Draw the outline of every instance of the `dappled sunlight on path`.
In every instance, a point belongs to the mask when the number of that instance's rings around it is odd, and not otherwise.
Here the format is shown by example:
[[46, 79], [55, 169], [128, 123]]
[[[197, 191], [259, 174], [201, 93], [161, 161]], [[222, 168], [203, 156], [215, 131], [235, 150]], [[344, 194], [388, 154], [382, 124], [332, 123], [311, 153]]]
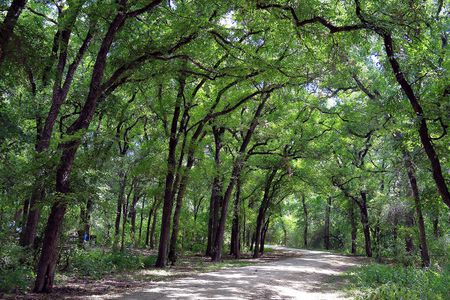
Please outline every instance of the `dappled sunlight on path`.
[[342, 256], [326, 252], [293, 249], [276, 247], [280, 250], [290, 252], [294, 251], [299, 257], [285, 259], [280, 261], [202, 274], [196, 276], [174, 280], [170, 282], [151, 282], [147, 288], [137, 293], [126, 295], [111, 295], [108, 299], [148, 299], [152, 300], [161, 299], [295, 299], [344, 299], [343, 293], [339, 291], [342, 287], [342, 279], [337, 276], [348, 268], [361, 262], [360, 258]]

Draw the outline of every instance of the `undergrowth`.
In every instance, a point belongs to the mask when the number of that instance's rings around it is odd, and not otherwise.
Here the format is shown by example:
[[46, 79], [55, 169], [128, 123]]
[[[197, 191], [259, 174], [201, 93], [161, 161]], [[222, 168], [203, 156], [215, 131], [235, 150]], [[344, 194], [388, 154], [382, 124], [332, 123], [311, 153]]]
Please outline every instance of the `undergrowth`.
[[418, 300], [425, 300], [427, 299], [440, 300], [448, 299], [450, 292], [450, 265], [446, 264], [443, 268], [436, 266], [426, 269], [411, 266], [371, 264], [354, 268], [347, 272], [346, 275], [351, 283], [350, 286], [350, 292], [357, 291], [356, 299], [373, 300], [395, 300], [399, 299]]

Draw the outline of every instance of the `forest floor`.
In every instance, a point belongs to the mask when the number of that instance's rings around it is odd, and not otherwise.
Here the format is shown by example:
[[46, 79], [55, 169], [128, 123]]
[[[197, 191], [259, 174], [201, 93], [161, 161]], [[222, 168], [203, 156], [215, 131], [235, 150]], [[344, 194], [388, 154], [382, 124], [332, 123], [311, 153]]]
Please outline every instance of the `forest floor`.
[[350, 267], [364, 263], [366, 259], [358, 257], [345, 256], [322, 251], [303, 250], [274, 246], [270, 246], [271, 250], [260, 259], [251, 259], [250, 255], [244, 255], [242, 259], [225, 258], [223, 262], [214, 264], [204, 257], [198, 256], [189, 256], [180, 258], [178, 265], [162, 270], [153, 268], [112, 274], [101, 279], [69, 278], [60, 281], [56, 286], [52, 294], [46, 295], [28, 293], [5, 296], [9, 299], [123, 299], [147, 299], [151, 300], [162, 299], [341, 299], [346, 297], [343, 291], [346, 283], [344, 277], [340, 275]]
[[344, 277], [340, 275], [349, 268], [367, 262], [366, 258], [345, 256], [322, 251], [303, 250], [273, 246], [275, 252], [282, 253], [283, 259], [262, 264], [222, 270], [174, 280], [169, 283], [165, 282], [150, 283], [147, 288], [139, 292], [119, 295], [111, 295], [109, 299], [126, 299], [130, 300], [145, 299], [151, 300], [162, 299], [268, 299], [342, 299], [347, 297], [343, 291], [346, 283]]

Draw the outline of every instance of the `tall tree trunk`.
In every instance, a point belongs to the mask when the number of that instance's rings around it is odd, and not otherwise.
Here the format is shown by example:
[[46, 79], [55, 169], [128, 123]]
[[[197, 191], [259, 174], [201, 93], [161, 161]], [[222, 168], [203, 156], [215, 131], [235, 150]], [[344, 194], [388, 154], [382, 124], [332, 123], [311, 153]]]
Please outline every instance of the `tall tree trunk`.
[[303, 194], [301, 197], [303, 210], [304, 220], [304, 229], [303, 236], [304, 244], [304, 248], [308, 248], [308, 221], [309, 223], [308, 216], [308, 209], [306, 204], [305, 197]]
[[357, 238], [357, 227], [355, 215], [355, 205], [354, 201], [350, 201], [350, 213], [351, 233], [351, 252], [352, 254], [356, 254], [357, 248], [356, 240]]
[[157, 204], [157, 200], [156, 196], [155, 196], [152, 204], [149, 210], [148, 218], [147, 221], [147, 225], [145, 242], [145, 246], [149, 246], [150, 238], [150, 230], [152, 222], [152, 218]]
[[330, 241], [330, 223], [331, 203], [331, 197], [328, 197], [327, 202], [325, 213], [325, 217], [324, 236], [324, 246], [326, 250], [329, 250], [331, 246]]
[[130, 234], [131, 241], [133, 246], [136, 246], [136, 217], [137, 215], [136, 206], [140, 199], [140, 192], [137, 182], [134, 187], [133, 200], [132, 199], [131, 205], [129, 209], [129, 214], [131, 227]]
[[406, 95], [416, 115], [419, 125], [419, 133], [420, 139], [431, 165], [433, 177], [444, 203], [450, 208], [450, 193], [447, 186], [446, 181], [443, 175], [439, 158], [432, 143], [423, 109], [411, 86], [407, 80], [397, 60], [397, 56], [394, 51], [394, 47], [392, 38], [390, 34], [384, 33], [383, 36], [386, 54], [388, 58], [396, 79], [403, 91]]
[[142, 236], [142, 230], [144, 219], [144, 215], [145, 203], [146, 201], [145, 196], [142, 201], [142, 203], [140, 215], [139, 232], [138, 236], [138, 240], [135, 246], [137, 246], [136, 247], [140, 245]]
[[13, 0], [8, 10], [5, 18], [0, 26], [0, 66], [5, 56], [5, 51], [10, 38], [12, 34], [17, 21], [22, 11], [26, 4], [27, 0]]
[[155, 237], [156, 228], [157, 218], [157, 213], [162, 201], [160, 200], [158, 200], [153, 213], [153, 217], [151, 229], [150, 234], [150, 249], [154, 249], [155, 247], [156, 238]]
[[130, 188], [130, 190], [126, 198], [126, 202], [124, 204], [123, 202], [122, 211], [122, 216], [123, 214], [122, 223], [121, 242], [120, 250], [122, 253], [125, 249], [125, 240], [126, 226], [128, 219], [129, 201], [131, 194], [133, 186], [133, 184]]
[[182, 204], [184, 196], [187, 186], [188, 177], [188, 173], [194, 162], [193, 152], [191, 157], [191, 154], [188, 159], [188, 164], [182, 177], [180, 183], [179, 189], [177, 194], [175, 211], [173, 217], [172, 233], [170, 242], [169, 253], [168, 257], [173, 266], [176, 262], [177, 257], [176, 252], [176, 247], [178, 238], [179, 230], [179, 226]]
[[430, 260], [426, 238], [425, 226], [421, 208], [420, 196], [416, 178], [415, 173], [414, 167], [412, 161], [408, 152], [404, 151], [403, 156], [404, 154], [404, 159], [407, 172], [410, 183], [412, 195], [414, 199], [415, 203], [415, 208], [417, 217], [417, 221], [419, 232], [419, 239], [421, 251], [422, 267], [430, 267]]
[[170, 133], [169, 144], [169, 149], [167, 161], [167, 171], [165, 185], [163, 207], [161, 222], [160, 240], [157, 260], [155, 266], [163, 269], [167, 263], [167, 257], [169, 244], [170, 230], [172, 212], [174, 196], [174, 184], [176, 164], [176, 150], [178, 142], [177, 131], [178, 133], [178, 121], [180, 116], [182, 99], [183, 99], [184, 91], [186, 80], [186, 73], [182, 70], [179, 80], [179, 87], [173, 114]]
[[[123, 206], [125, 202], [125, 191], [127, 179], [127, 174], [122, 168], [119, 172], [119, 190], [117, 203], [116, 210], [115, 226], [114, 237], [114, 241], [113, 248], [117, 249], [119, 241], [120, 233], [120, 225], [122, 216], [122, 212]], [[125, 215], [124, 218], [126, 217]]]
[[366, 201], [367, 194], [364, 190], [360, 192], [361, 196], [361, 200], [359, 205], [361, 214], [361, 223], [362, 223], [365, 242], [365, 249], [367, 257], [372, 257], [372, 250], [371, 241], [370, 230], [368, 214], [367, 205], [367, 199]]
[[[91, 31], [88, 32], [74, 59], [67, 69], [68, 46], [72, 32], [72, 28], [81, 9], [82, 3], [80, 2], [69, 7], [64, 15], [69, 16], [59, 22], [64, 23], [64, 27], [55, 34], [51, 60], [49, 66], [53, 65], [53, 61], [56, 57], [59, 49], [59, 54], [52, 94], [52, 99], [51, 106], [46, 118], [43, 128], [41, 128], [40, 118], [37, 119], [37, 139], [35, 148], [37, 156], [41, 155], [49, 148], [51, 137], [56, 120], [62, 105], [66, 99], [69, 91], [76, 71], [85, 53], [89, 46], [93, 36]], [[30, 210], [28, 215], [27, 222], [21, 243], [25, 247], [32, 245], [36, 236], [36, 229], [38, 225], [40, 217], [40, 210], [39, 206], [43, 199], [45, 191], [42, 177], [46, 174], [43, 166], [36, 175], [30, 202]], [[43, 76], [43, 86], [47, 86], [48, 76], [46, 71]], [[67, 71], [64, 79], [64, 72], [66, 68]]]
[[260, 207], [258, 211], [258, 214], [256, 222], [255, 237], [255, 246], [253, 252], [253, 258], [258, 258], [259, 254], [261, 238], [264, 225], [264, 221], [266, 212], [270, 202], [271, 193], [271, 189], [273, 181], [277, 173], [278, 169], [274, 168], [274, 169], [268, 171], [265, 182], [263, 199], [262, 199]]
[[[266, 221], [262, 231], [261, 234], [261, 239], [259, 253], [260, 251], [260, 255], [263, 255], [264, 253], [265, 242], [270, 220], [270, 216], [269, 216]], [[286, 233], [285, 236], [285, 244], [286, 246], [287, 237]]]
[[239, 216], [240, 195], [241, 191], [241, 181], [238, 177], [236, 188], [234, 206], [234, 210], [232, 227], [231, 238], [230, 255], [233, 255], [236, 259], [240, 257], [240, 237]]
[[223, 180], [220, 168], [221, 166], [221, 159], [220, 154], [222, 147], [222, 143], [221, 138], [224, 133], [225, 129], [213, 126], [213, 131], [215, 148], [214, 163], [215, 171], [215, 175], [213, 180], [211, 194], [209, 211], [208, 226], [208, 235], [206, 251], [206, 256], [212, 257], [213, 253], [213, 249], [219, 221], [219, 217], [220, 205], [222, 201]]
[[247, 131], [238, 153], [238, 155], [233, 164], [233, 169], [231, 174], [230, 181], [225, 192], [222, 202], [219, 225], [217, 230], [215, 239], [214, 243], [212, 261], [217, 262], [221, 260], [224, 237], [226, 218], [227, 220], [227, 213], [229, 201], [231, 197], [234, 187], [242, 169], [244, 164], [244, 155], [246, 151], [247, 147], [258, 124], [258, 121], [261, 114], [266, 103], [270, 96], [270, 93], [266, 93], [261, 96], [261, 102], [258, 106], [251, 123]]
[[[108, 53], [114, 37], [116, 33], [123, 24], [127, 16], [123, 11], [124, 7], [121, 5], [120, 10], [110, 24], [107, 32], [101, 43], [93, 68], [89, 92], [81, 112], [77, 119], [67, 130], [68, 135], [72, 135], [77, 132], [87, 129], [91, 121], [94, 114], [97, 102], [101, 94], [101, 86]], [[51, 210], [44, 234], [43, 245], [37, 269], [36, 282], [35, 280], [34, 292], [50, 292], [53, 287], [57, 256], [57, 241], [66, 209], [67, 205], [63, 198], [63, 201], [56, 201]], [[59, 147], [62, 151], [62, 153], [56, 175], [56, 190], [62, 198], [70, 192], [70, 175], [77, 150], [81, 142], [80, 137], [74, 140], [60, 144]]]

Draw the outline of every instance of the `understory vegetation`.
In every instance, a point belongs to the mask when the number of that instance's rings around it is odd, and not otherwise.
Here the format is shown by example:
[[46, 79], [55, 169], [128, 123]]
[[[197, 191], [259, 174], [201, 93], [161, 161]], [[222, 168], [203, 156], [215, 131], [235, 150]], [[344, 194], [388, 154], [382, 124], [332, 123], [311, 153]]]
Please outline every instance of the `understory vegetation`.
[[450, 134], [450, 106], [449, 1], [310, 0], [300, 1], [274, 0], [101, 0], [9, 0], [0, 2], [0, 293], [50, 293], [65, 284], [63, 278], [101, 279], [122, 274], [189, 267], [200, 272], [250, 264], [258, 258], [278, 255], [264, 247], [271, 244], [310, 249], [321, 249], [370, 258], [373, 264], [357, 268], [348, 274], [358, 295], [372, 299], [445, 299], [448, 293], [450, 238]]
[[434, 266], [428, 269], [423, 269], [412, 266], [405, 267], [399, 266], [375, 264], [363, 266], [354, 269], [346, 274], [352, 283], [350, 287], [355, 293], [358, 299], [410, 299], [414, 300], [427, 299], [443, 300], [448, 298], [450, 291], [449, 283], [450, 279], [450, 266], [448, 263], [442, 268], [438, 266]]

